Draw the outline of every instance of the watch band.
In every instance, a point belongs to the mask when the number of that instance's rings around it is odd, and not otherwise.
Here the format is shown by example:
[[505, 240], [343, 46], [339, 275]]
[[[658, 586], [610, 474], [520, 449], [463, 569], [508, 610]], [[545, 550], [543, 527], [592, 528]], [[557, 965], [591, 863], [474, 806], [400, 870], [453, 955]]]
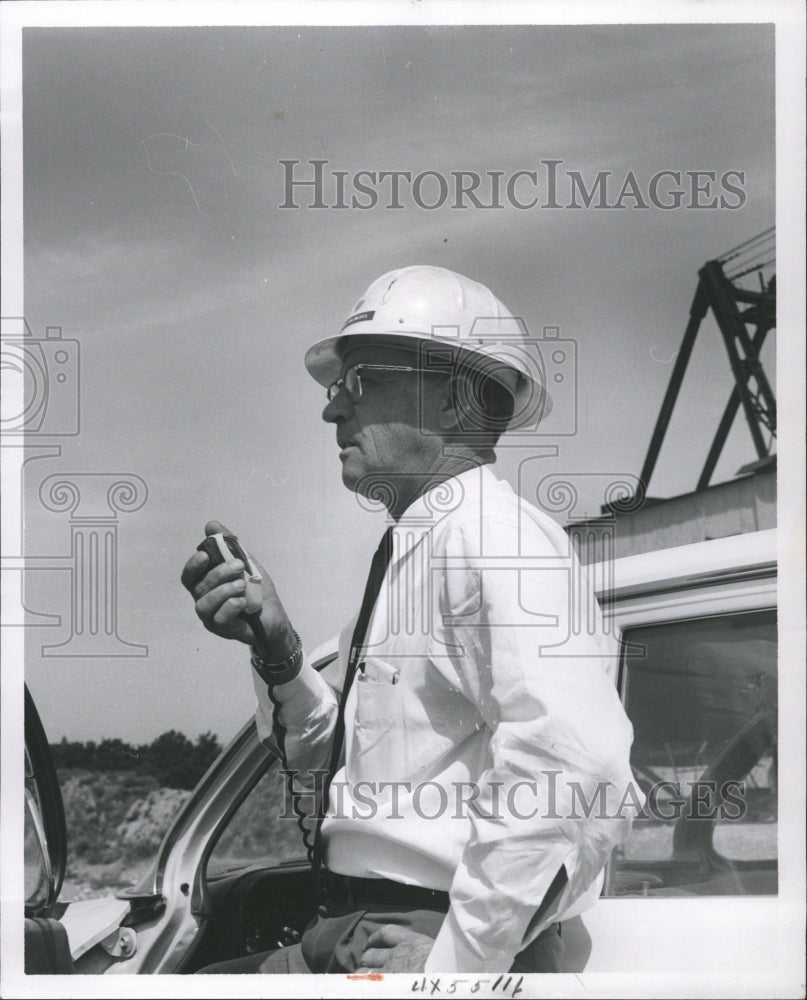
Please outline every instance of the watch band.
[[263, 660], [254, 647], [251, 647], [251, 664], [258, 674], [269, 686], [273, 686], [285, 683], [293, 679], [299, 674], [303, 659], [303, 650], [301, 640], [298, 634], [293, 631], [296, 643], [293, 651], [285, 660], [274, 663]]

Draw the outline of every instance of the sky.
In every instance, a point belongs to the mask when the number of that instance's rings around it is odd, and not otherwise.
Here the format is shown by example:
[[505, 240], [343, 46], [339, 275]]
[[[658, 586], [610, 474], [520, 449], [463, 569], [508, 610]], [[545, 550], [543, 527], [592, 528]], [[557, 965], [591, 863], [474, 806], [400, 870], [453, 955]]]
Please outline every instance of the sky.
[[[417, 262], [444, 266], [487, 284], [537, 338], [548, 325], [573, 346], [578, 362], [554, 413], [557, 431], [501, 447], [496, 472], [530, 492], [544, 473], [575, 473], [581, 486], [580, 513], [599, 513], [603, 477], [638, 476], [686, 323], [701, 264], [775, 224], [773, 28], [768, 25], [668, 25], [120, 28], [27, 28], [23, 40], [25, 318], [36, 338], [55, 325], [80, 347], [80, 434], [40, 438], [62, 451], [28, 461], [23, 484], [26, 556], [43, 556], [41, 570], [24, 575], [27, 608], [63, 618], [61, 625], [26, 630], [26, 675], [50, 738], [149, 740], [168, 729], [230, 737], [254, 710], [246, 650], [205, 633], [178, 578], [211, 517], [226, 523], [269, 570], [308, 650], [332, 637], [356, 609], [384, 518], [342, 487], [334, 428], [322, 422], [323, 393], [301, 362], [308, 345], [337, 331], [368, 283], [387, 270]], [[327, 171], [492, 171], [547, 170], [542, 161], [559, 160], [562, 179], [577, 170], [590, 187], [599, 171], [610, 171], [611, 202], [630, 171], [642, 189], [661, 170], [739, 172], [743, 196], [724, 199], [737, 207], [621, 208], [420, 207], [408, 196], [402, 209], [376, 208], [309, 208], [306, 191], [298, 188], [300, 208], [284, 208], [284, 159], [310, 177], [313, 159], [326, 160]], [[43, 482], [56, 474], [83, 473], [80, 483], [97, 507], [115, 473], [139, 477], [148, 489], [141, 507], [118, 514], [117, 527], [118, 636], [144, 655], [62, 657], [42, 649], [70, 638], [70, 573], [46, 565], [71, 553], [70, 512], [49, 510], [42, 501]], [[650, 489], [655, 497], [692, 491], [733, 382], [716, 326], [706, 321]], [[713, 481], [722, 482], [755, 457], [747, 430], [739, 418]], [[775, 356], [772, 341], [762, 359], [775, 386]]]

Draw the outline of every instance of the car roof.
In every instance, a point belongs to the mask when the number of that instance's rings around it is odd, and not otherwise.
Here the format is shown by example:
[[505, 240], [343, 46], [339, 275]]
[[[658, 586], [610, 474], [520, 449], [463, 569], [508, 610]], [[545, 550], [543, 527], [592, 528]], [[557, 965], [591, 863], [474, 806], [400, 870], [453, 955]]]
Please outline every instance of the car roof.
[[775, 571], [777, 557], [776, 528], [735, 535], [621, 557], [614, 560], [613, 579], [604, 562], [589, 566], [588, 571], [599, 586], [607, 587], [609, 597], [640, 590], [651, 586], [685, 586], [688, 581], [727, 577], [763, 571], [772, 576]]

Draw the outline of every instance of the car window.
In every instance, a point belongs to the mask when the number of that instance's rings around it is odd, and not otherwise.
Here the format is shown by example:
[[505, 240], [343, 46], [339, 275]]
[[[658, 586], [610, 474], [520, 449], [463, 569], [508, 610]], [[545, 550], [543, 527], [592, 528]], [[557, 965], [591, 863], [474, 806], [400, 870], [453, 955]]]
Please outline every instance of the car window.
[[635, 729], [631, 763], [637, 783], [646, 797], [643, 813], [636, 821], [629, 841], [612, 857], [606, 884], [606, 895], [776, 894], [777, 802], [777, 639], [775, 611], [764, 611], [637, 627], [624, 631], [621, 682], [626, 709]]
[[208, 877], [238, 868], [258, 864], [273, 866], [285, 861], [306, 859], [306, 850], [289, 795], [285, 773], [281, 770], [278, 761], [274, 760], [224, 828], [210, 855], [207, 866]]
[[777, 859], [777, 799], [776, 756], [773, 751], [764, 755], [746, 778], [745, 799], [748, 812], [743, 820], [717, 819], [712, 842], [715, 850], [725, 857], [740, 861], [752, 861], [760, 859]]

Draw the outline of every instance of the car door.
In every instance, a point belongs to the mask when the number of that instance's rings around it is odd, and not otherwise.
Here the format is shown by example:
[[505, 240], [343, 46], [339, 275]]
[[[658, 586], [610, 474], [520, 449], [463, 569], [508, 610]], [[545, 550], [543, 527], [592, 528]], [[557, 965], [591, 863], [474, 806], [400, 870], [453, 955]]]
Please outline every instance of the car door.
[[[313, 911], [310, 862], [287, 798], [286, 784], [276, 746], [261, 744], [253, 718], [249, 720], [212, 765], [176, 815], [149, 867], [136, 884], [109, 897], [62, 903], [58, 898], [66, 867], [68, 840], [63, 802], [47, 739], [31, 695], [25, 690], [26, 745], [25, 864], [26, 888], [26, 971], [30, 973], [135, 974], [193, 972], [208, 964], [293, 942], [310, 919]], [[325, 669], [335, 658], [335, 651], [314, 659], [314, 668]]]
[[121, 955], [137, 947], [133, 930], [125, 925], [131, 916], [129, 902], [111, 896], [74, 903], [62, 903], [59, 898], [65, 874], [68, 849], [68, 833], [62, 796], [44, 728], [32, 697], [26, 685], [24, 692], [25, 765], [24, 844], [25, 925], [24, 930], [24, 970], [26, 974], [69, 974], [80, 972], [104, 971]]
[[35, 705], [26, 686], [24, 695], [25, 729], [24, 842], [25, 942], [25, 973], [30, 974], [72, 972], [72, 962], [66, 932], [55, 916], [57, 901], [65, 873], [67, 852], [65, 816], [59, 786], [50, 756], [46, 737]]

